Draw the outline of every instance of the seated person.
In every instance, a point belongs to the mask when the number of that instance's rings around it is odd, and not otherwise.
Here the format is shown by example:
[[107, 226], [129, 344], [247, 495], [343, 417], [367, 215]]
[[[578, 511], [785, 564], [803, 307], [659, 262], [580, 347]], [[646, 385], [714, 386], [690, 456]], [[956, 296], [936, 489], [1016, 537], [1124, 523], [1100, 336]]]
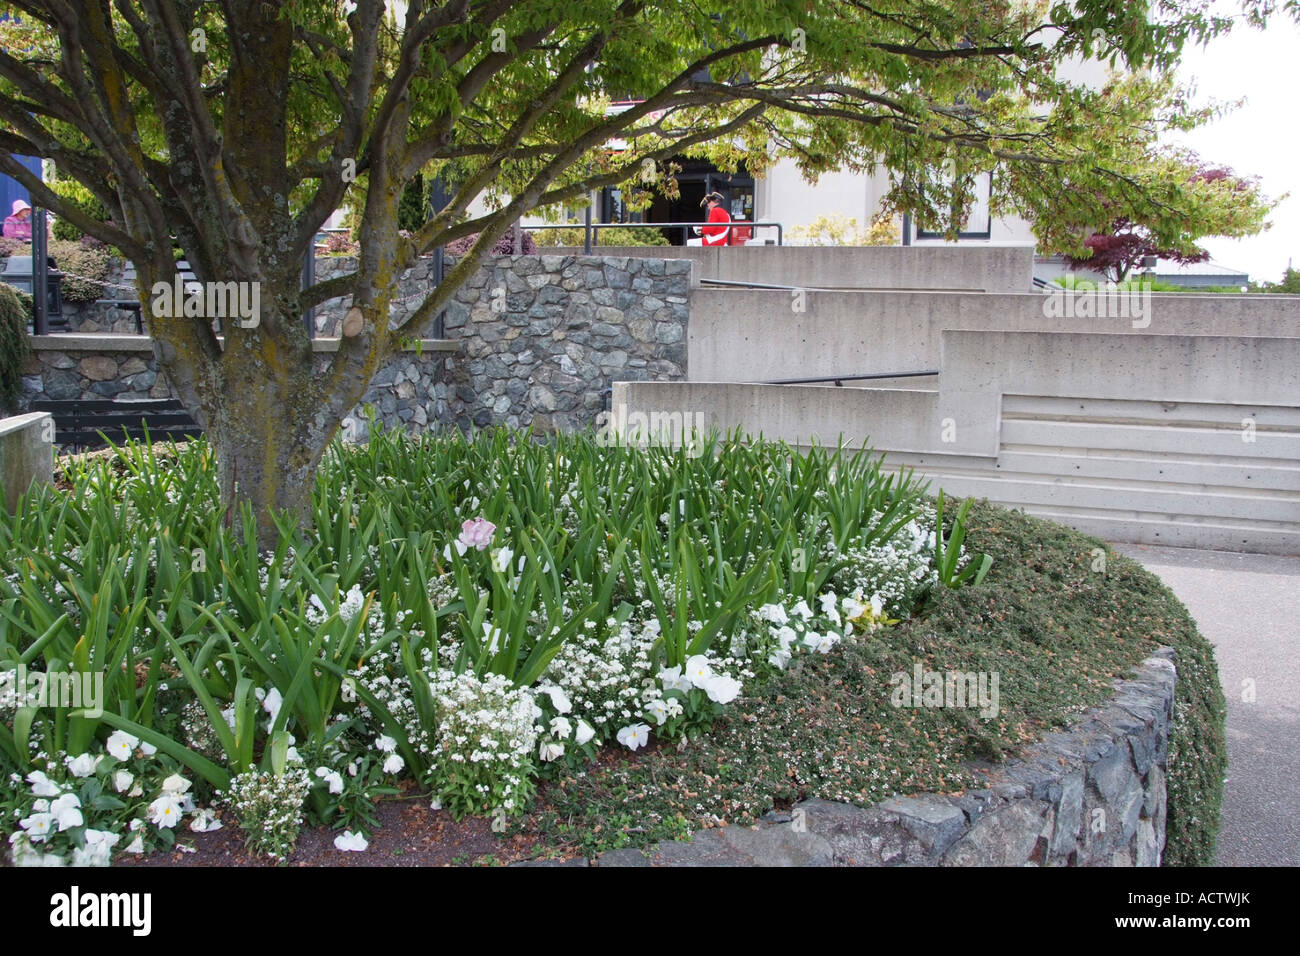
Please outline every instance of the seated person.
[[25, 201], [18, 199], [13, 202], [12, 214], [3, 221], [3, 236], [7, 238], [30, 241], [32, 236], [31, 215], [31, 208]]

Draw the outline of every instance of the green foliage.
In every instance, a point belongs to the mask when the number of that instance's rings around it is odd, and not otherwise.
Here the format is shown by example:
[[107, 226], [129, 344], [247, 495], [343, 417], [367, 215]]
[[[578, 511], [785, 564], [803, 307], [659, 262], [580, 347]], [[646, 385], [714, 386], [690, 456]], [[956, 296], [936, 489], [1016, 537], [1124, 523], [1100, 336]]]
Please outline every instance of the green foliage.
[[14, 409], [20, 393], [23, 370], [30, 354], [30, 345], [28, 339], [28, 326], [30, 315], [30, 297], [23, 298], [17, 290], [5, 283], [0, 283], [0, 412]]
[[[847, 641], [831, 655], [807, 655], [728, 709], [711, 732], [682, 753], [665, 747], [636, 758], [574, 769], [543, 788], [540, 824], [556, 845], [588, 852], [671, 839], [712, 824], [751, 825], [766, 813], [807, 797], [871, 805], [893, 795], [982, 788], [988, 779], [971, 773], [969, 761], [1005, 760], [1049, 730], [1076, 722], [1081, 708], [1103, 704], [1114, 696], [1113, 682], [1161, 645], [1175, 648], [1178, 676], [1167, 773], [1168, 803], [1165, 866], [1213, 866], [1227, 756], [1224, 701], [1211, 643], [1199, 634], [1185, 608], [1159, 579], [1129, 559], [1108, 552], [1105, 572], [1093, 571], [1095, 550], [1105, 543], [1056, 524], [978, 501], [967, 514], [968, 545], [995, 559], [981, 586], [937, 590], [924, 614], [893, 628], [871, 632], [870, 639]], [[889, 674], [909, 672], [919, 658], [929, 667], [1001, 672], [1001, 710], [986, 722], [960, 709], [891, 707]]]
[[75, 303], [90, 303], [104, 296], [106, 288], [98, 281], [107, 278], [111, 259], [108, 247], [79, 241], [55, 240], [49, 243], [48, 253], [57, 261], [60, 271], [87, 278], [64, 277], [62, 284], [62, 296], [65, 301]]
[[428, 218], [423, 178], [418, 175], [406, 183], [400, 198], [398, 212], [398, 228], [412, 233], [425, 224]]
[[1300, 271], [1288, 266], [1280, 282], [1276, 283], [1268, 282], [1258, 286], [1252, 291], [1258, 291], [1268, 293], [1296, 295], [1300, 295]]
[[[593, 230], [593, 245], [610, 246], [650, 246], [659, 247], [671, 245], [669, 241], [659, 230], [654, 229], [613, 227]], [[548, 229], [536, 230], [534, 234], [540, 247], [583, 247], [585, 240], [585, 230], [582, 226], [565, 229]]]
[[[69, 203], [91, 218], [103, 222], [108, 221], [109, 217], [101, 201], [84, 185], [72, 179], [60, 178], [51, 184], [53, 191]], [[53, 239], [71, 242], [79, 241], [85, 235], [80, 229], [65, 219], [55, 218], [52, 228]]]

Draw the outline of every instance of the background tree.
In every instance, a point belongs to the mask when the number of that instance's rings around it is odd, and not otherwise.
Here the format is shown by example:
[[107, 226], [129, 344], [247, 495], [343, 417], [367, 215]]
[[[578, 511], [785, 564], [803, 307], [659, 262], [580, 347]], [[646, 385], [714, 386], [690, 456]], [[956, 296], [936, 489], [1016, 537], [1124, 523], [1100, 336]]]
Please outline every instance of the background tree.
[[[1108, 231], [1092, 233], [1083, 244], [1090, 253], [1085, 256], [1064, 255], [1065, 262], [1073, 270], [1090, 269], [1103, 274], [1113, 281], [1122, 282], [1147, 256], [1186, 264], [1207, 261], [1211, 254], [1194, 243], [1195, 236], [1187, 235], [1180, 244], [1160, 246], [1150, 228], [1122, 216], [1111, 223]], [[1243, 235], [1264, 228], [1263, 217], [1268, 206], [1261, 199], [1258, 179], [1237, 177], [1229, 168], [1202, 166], [1189, 180], [1188, 187], [1205, 195], [1206, 220], [1216, 220], [1205, 234]]]
[[[1154, 243], [1173, 248], [1219, 224], [1209, 196], [1187, 186], [1194, 164], [1159, 147], [1160, 132], [1207, 118], [1177, 95], [1168, 77], [1182, 47], [1228, 28], [1196, 2], [1093, 0], [1056, 4], [979, 0], [768, 0], [590, 0], [411, 0], [399, 15], [377, 0], [11, 0], [0, 9], [20, 19], [0, 23], [0, 169], [22, 182], [37, 202], [134, 260], [146, 308], [153, 283], [173, 280], [175, 240], [201, 281], [260, 282], [261, 316], [254, 328], [231, 323], [220, 340], [208, 319], [152, 316], [148, 326], [161, 367], [212, 443], [227, 504], [250, 503], [269, 542], [272, 509], [303, 511], [307, 492], [328, 442], [382, 363], [437, 315], [510, 225], [532, 209], [578, 199], [594, 189], [656, 174], [662, 190], [674, 189], [664, 163], [680, 154], [705, 155], [727, 169], [743, 161], [758, 176], [779, 155], [792, 155], [807, 175], [842, 167], [891, 171], [885, 215], [909, 211], [922, 227], [947, 226], [972, 203], [976, 179], [993, 172], [992, 214], [1019, 213], [1035, 223], [1043, 248], [1083, 253], [1081, 238], [1097, 228], [1097, 203], [1149, 229]], [[301, 292], [298, 270], [324, 220], [345, 201], [360, 211], [358, 270]], [[388, 320], [397, 277], [423, 253], [468, 234], [478, 238], [444, 281], [400, 326]], [[457, 188], [446, 208], [410, 236], [398, 234], [399, 200], [408, 181], [455, 166]], [[302, 310], [343, 294], [353, 300], [342, 343], [322, 374], [315, 372]], [[62, 198], [15, 162], [13, 155], [46, 156], [95, 195], [111, 220], [103, 223]], [[1058, 75], [1058, 65], [1076, 55], [1101, 56], [1128, 72], [1099, 90]], [[467, 215], [480, 196], [497, 205], [484, 215]], [[617, 112], [607, 108], [613, 99], [638, 102]]]

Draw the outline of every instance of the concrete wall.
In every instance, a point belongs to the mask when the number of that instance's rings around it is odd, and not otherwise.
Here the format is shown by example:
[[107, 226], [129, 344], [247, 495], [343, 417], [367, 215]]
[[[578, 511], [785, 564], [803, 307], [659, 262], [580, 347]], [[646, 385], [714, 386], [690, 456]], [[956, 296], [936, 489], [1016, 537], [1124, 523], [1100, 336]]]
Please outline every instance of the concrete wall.
[[600, 247], [592, 251], [603, 256], [628, 256], [689, 259], [696, 264], [695, 278], [831, 289], [925, 289], [1000, 292], [1023, 292], [1032, 287], [1033, 249], [1027, 246], [934, 247], [831, 247], [750, 245], [741, 247]]
[[[811, 301], [837, 304], [832, 314], [796, 316], [788, 345], [774, 349], [776, 316], [768, 315], [769, 327], [743, 330], [743, 320], [724, 308], [695, 308], [689, 384], [616, 384], [613, 402], [625, 414], [671, 409], [702, 416], [708, 427], [742, 430], [798, 444], [870, 444], [895, 468], [912, 467], [951, 494], [982, 496], [1114, 540], [1277, 553], [1300, 553], [1300, 337], [1295, 328], [1296, 299], [1265, 297], [1168, 297], [1154, 307], [1149, 328], [1133, 329], [1130, 319], [1070, 319], [1098, 331], [1061, 331], [1064, 320], [1043, 316], [1041, 296], [876, 295], [852, 297], [823, 295]], [[828, 372], [837, 373], [930, 366], [941, 370], [937, 378], [890, 381], [882, 387], [778, 386], [695, 380], [720, 369], [755, 380]], [[874, 332], [867, 321], [855, 329], [845, 298], [873, 307]], [[920, 314], [914, 324], [881, 300], [910, 300]], [[712, 338], [698, 332], [700, 324], [714, 328]]]
[[53, 479], [53, 421], [48, 413], [38, 412], [0, 419], [0, 486], [3, 490], [5, 507], [10, 514], [16, 510], [18, 500], [34, 482], [49, 484]]
[[805, 292], [801, 301], [787, 291], [702, 288], [693, 293], [689, 336], [691, 381], [760, 381], [938, 368], [941, 332], [946, 329], [988, 329], [1135, 334], [1223, 334], [1279, 336], [1300, 335], [1300, 297], [1203, 295], [1177, 293], [1151, 294], [1148, 299], [1126, 304], [1143, 310], [1142, 318], [1134, 321], [1127, 306], [1125, 315], [1113, 317], [1080, 316], [1086, 293], [967, 294], [948, 292]]

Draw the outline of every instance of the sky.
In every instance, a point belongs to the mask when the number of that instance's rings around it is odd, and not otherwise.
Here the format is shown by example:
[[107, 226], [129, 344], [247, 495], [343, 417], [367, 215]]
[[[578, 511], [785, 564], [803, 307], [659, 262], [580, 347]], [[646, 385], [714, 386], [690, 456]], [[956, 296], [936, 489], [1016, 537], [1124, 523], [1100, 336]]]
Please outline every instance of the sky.
[[1212, 123], [1169, 140], [1193, 148], [1209, 163], [1231, 167], [1237, 174], [1260, 176], [1263, 192], [1274, 200], [1288, 192], [1292, 196], [1276, 207], [1269, 218], [1273, 228], [1247, 239], [1207, 238], [1200, 244], [1211, 252], [1213, 262], [1247, 271], [1252, 280], [1279, 281], [1289, 259], [1300, 270], [1300, 119], [1295, 100], [1300, 80], [1300, 24], [1289, 18], [1280, 18], [1264, 32], [1241, 24], [1203, 48], [1185, 50], [1178, 75], [1183, 83], [1196, 82], [1196, 102], [1247, 100], [1240, 108]]

